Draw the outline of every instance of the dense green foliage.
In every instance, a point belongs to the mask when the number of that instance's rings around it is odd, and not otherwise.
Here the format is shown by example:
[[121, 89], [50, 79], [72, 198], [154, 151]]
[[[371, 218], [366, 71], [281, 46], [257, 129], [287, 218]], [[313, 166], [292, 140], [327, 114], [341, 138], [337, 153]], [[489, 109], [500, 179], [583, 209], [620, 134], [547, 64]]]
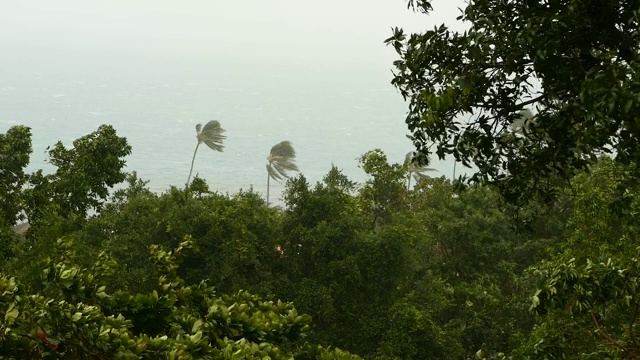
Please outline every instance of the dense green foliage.
[[[17, 279], [6, 278], [7, 284], [23, 284], [7, 293], [6, 315], [17, 305], [24, 320], [14, 327], [19, 338], [6, 342], [6, 353], [23, 351], [52, 352], [49, 341], [60, 351], [57, 356], [113, 356], [118, 353], [149, 357], [157, 351], [196, 357], [215, 357], [228, 346], [255, 350], [252, 344], [269, 343], [264, 353], [303, 354], [312, 343], [342, 348], [369, 358], [386, 359], [462, 358], [472, 356], [480, 349], [492, 354], [517, 348], [534, 324], [534, 314], [528, 311], [529, 295], [536, 289], [522, 275], [525, 268], [549, 257], [563, 239], [563, 226], [539, 226], [534, 223], [547, 215], [534, 205], [515, 216], [491, 188], [473, 187], [459, 193], [448, 180], [422, 178], [411, 191], [406, 186], [407, 176], [415, 170], [410, 162], [390, 164], [382, 151], [374, 150], [363, 155], [359, 163], [370, 179], [358, 186], [334, 167], [321, 182], [311, 186], [302, 175], [289, 180], [284, 196], [285, 209], [269, 208], [259, 195], [250, 191], [228, 196], [209, 191], [205, 182], [197, 177], [187, 189], [172, 188], [162, 194], [151, 193], [134, 173], [126, 177], [127, 185], [114, 193], [106, 204], [98, 201], [103, 193], [91, 190], [110, 187], [114, 176], [125, 179], [120, 171], [129, 148], [125, 140], [106, 129], [79, 139], [73, 149], [60, 148], [50, 156], [68, 158], [53, 175], [27, 175], [47, 180], [11, 194], [20, 200], [51, 199], [39, 203], [42, 210], [29, 217], [32, 227], [24, 236], [7, 236], [10, 251], [1, 267]], [[253, 305], [274, 315], [293, 310], [288, 304], [265, 310], [258, 299], [247, 292], [266, 298], [293, 302], [299, 311], [312, 315], [286, 326], [289, 335], [253, 335], [264, 323], [220, 328], [220, 320], [206, 326], [212, 304], [247, 303], [250, 319]], [[182, 266], [157, 265], [163, 248], [180, 249], [193, 246], [194, 250], [180, 255]], [[93, 157], [95, 147], [102, 146], [105, 162], [99, 173], [80, 163]], [[99, 336], [110, 326], [125, 336], [113, 344]], [[193, 344], [189, 337], [198, 333], [193, 327], [198, 318], [209, 332]], [[78, 195], [60, 199], [64, 186], [72, 186]], [[79, 334], [73, 324], [86, 316], [91, 319]], [[37, 340], [39, 326], [49, 340]], [[76, 171], [73, 179], [65, 172], [72, 168]], [[57, 323], [43, 322], [45, 314]], [[230, 310], [227, 322], [237, 318]], [[98, 211], [87, 218], [88, 208]], [[145, 309], [151, 305], [155, 309], [151, 315]]]
[[[130, 148], [125, 139], [117, 136], [110, 126], [102, 126], [96, 132], [76, 140], [72, 149], [59, 143], [49, 152], [50, 160], [58, 169], [52, 174], [23, 172], [31, 152], [29, 128], [13, 127], [3, 138], [7, 153], [13, 151], [17, 162], [5, 161], [1, 172], [14, 182], [2, 194], [8, 205], [2, 228], [4, 259], [1, 265], [4, 273], [13, 273], [17, 276], [0, 275], [0, 355], [5, 358], [102, 359], [110, 358], [131, 359], [145, 358], [192, 359], [290, 359], [354, 359], [358, 357], [337, 349], [328, 349], [308, 342], [311, 316], [298, 313], [291, 303], [263, 299], [244, 290], [249, 288], [263, 294], [272, 294], [271, 288], [258, 285], [270, 279], [269, 269], [278, 257], [274, 244], [258, 243], [258, 236], [273, 239], [276, 226], [269, 223], [275, 215], [254, 193], [240, 194], [234, 199], [209, 193], [204, 182], [198, 178], [184, 192], [174, 188], [162, 197], [150, 193], [134, 173], [126, 176], [121, 171]], [[10, 230], [19, 212], [27, 212], [31, 227], [25, 236], [14, 235]], [[109, 196], [109, 188], [126, 179], [129, 185]], [[228, 292], [219, 296], [209, 282]], [[179, 274], [194, 280], [189, 287]], [[28, 181], [29, 187], [15, 186]], [[97, 215], [86, 216], [91, 209]], [[168, 253], [162, 247], [176, 249]], [[186, 258], [186, 266], [177, 267]]]
[[[465, 165], [474, 164], [480, 171], [472, 178], [493, 182], [501, 186], [503, 194], [514, 200], [541, 192], [546, 195], [555, 190], [552, 179], [559, 177], [566, 179], [583, 170], [603, 152], [614, 152], [617, 162], [636, 165], [640, 159], [640, 128], [636, 125], [640, 102], [637, 95], [640, 84], [636, 72], [640, 69], [639, 2], [635, 0], [607, 0], [599, 1], [575, 0], [544, 1], [496, 0], [470, 0], [459, 16], [465, 31], [454, 31], [444, 24], [422, 33], [408, 34], [397, 28], [387, 42], [395, 48], [400, 58], [395, 63], [396, 71], [393, 83], [410, 102], [407, 123], [416, 147], [425, 154], [435, 151], [440, 157], [451, 154]], [[511, 126], [525, 109], [532, 109], [535, 116], [516, 135]], [[428, 14], [432, 9], [429, 0], [413, 0], [409, 3]]]
[[0, 163], [2, 167], [0, 171], [0, 223], [5, 226], [14, 224], [20, 217], [20, 212], [22, 208], [20, 193], [27, 180], [26, 175], [24, 171], [29, 162], [29, 158], [32, 151], [31, 146], [31, 135], [30, 130], [26, 127], [21, 126], [19, 127], [13, 127], [5, 134], [0, 134]]
[[[590, 250], [599, 244], [597, 254], [628, 252], [631, 247], [610, 239], [610, 235], [632, 237], [632, 220], [610, 210], [618, 185], [628, 173], [604, 157], [591, 176], [581, 175], [553, 206], [533, 203], [519, 209], [503, 202], [499, 192], [481, 185], [461, 189], [444, 178], [422, 178], [409, 190], [405, 179], [415, 170], [410, 162], [392, 164], [378, 148], [361, 156], [360, 165], [370, 179], [358, 186], [333, 167], [321, 182], [312, 186], [303, 175], [288, 180], [282, 208], [269, 208], [261, 196], [251, 191], [229, 196], [211, 192], [205, 182], [197, 177], [186, 190], [175, 188], [154, 195], [134, 173], [125, 177], [126, 184], [111, 195], [107, 203], [95, 203], [95, 215], [86, 217], [85, 199], [68, 198], [65, 211], [46, 202], [48, 211], [30, 219], [32, 227], [24, 236], [8, 236], [9, 249], [2, 266], [8, 286], [23, 284], [6, 293], [7, 315], [17, 306], [19, 325], [6, 326], [17, 331], [3, 342], [7, 354], [30, 350], [36, 357], [48, 353], [61, 357], [115, 356], [119, 353], [139, 357], [174, 353], [193, 358], [230, 356], [225, 349], [283, 358], [295, 354], [296, 358], [350, 357], [346, 352], [325, 350], [334, 346], [371, 359], [457, 359], [513, 353], [516, 358], [537, 358], [540, 353], [608, 351], [607, 342], [583, 341], [585, 348], [545, 348], [550, 336], [586, 339], [581, 332], [594, 332], [587, 320], [567, 334], [543, 330], [560, 322], [577, 323], [577, 317], [567, 318], [563, 308], [581, 293], [551, 291], [554, 282], [563, 281], [594, 253]], [[598, 325], [610, 327], [606, 335], [631, 348], [633, 343], [621, 335], [627, 330], [614, 319], [599, 319]], [[116, 155], [100, 174], [113, 174], [121, 169], [123, 151], [113, 150]], [[89, 157], [92, 146], [68, 150], [76, 161]], [[213, 322], [210, 311], [215, 306], [233, 308]], [[51, 180], [48, 189], [62, 186], [65, 176], [41, 175]], [[634, 305], [610, 304], [623, 317]], [[111, 132], [96, 135], [101, 142], [120, 139]], [[14, 196], [29, 199], [40, 188], [34, 187]], [[117, 341], [101, 337], [105, 329], [120, 334]], [[572, 248], [584, 249], [575, 260], [568, 260]], [[297, 310], [312, 317], [297, 315], [292, 306], [274, 299], [295, 303]], [[105, 178], [92, 174], [93, 183], [103, 183]], [[622, 279], [619, 286], [625, 289], [629, 280]], [[179, 252], [180, 266], [174, 265]], [[118, 143], [126, 150], [126, 141]]]
[[[310, 184], [302, 174], [287, 181], [283, 207], [272, 208], [253, 190], [222, 196], [197, 177], [183, 189], [172, 187], [160, 195], [147, 190], [145, 181], [122, 171], [131, 147], [107, 125], [65, 147], [60, 142], [48, 151], [55, 173], [25, 173], [31, 150], [30, 129], [18, 126], [0, 136], [0, 356], [8, 358], [101, 359], [109, 358], [230, 359], [359, 359], [432, 359], [640, 359], [640, 248], [637, 120], [637, 1], [553, 1], [471, 0], [460, 18], [471, 26], [465, 33], [450, 32], [445, 26], [407, 37], [399, 28], [389, 40], [401, 56], [393, 82], [411, 102], [407, 122], [419, 151], [400, 164], [391, 163], [379, 148], [363, 154], [358, 163], [369, 178], [356, 185], [334, 166], [319, 183]], [[440, 157], [450, 154], [467, 165], [473, 163], [479, 170], [472, 185], [426, 176], [427, 168], [411, 160], [427, 159], [432, 145]], [[25, 234], [15, 234], [11, 227], [23, 218], [32, 226]], [[427, 13], [432, 9], [428, 0], [409, 1], [409, 5]], [[292, 148], [278, 155], [291, 163], [279, 170], [294, 170]], [[222, 146], [218, 123], [215, 143], [209, 147]], [[422, 174], [412, 186], [409, 181], [414, 174]], [[531, 83], [540, 81], [540, 93]], [[118, 191], [111, 187], [125, 181]]]
[[[173, 187], [162, 194], [151, 193], [136, 175], [121, 173], [128, 144], [107, 126], [97, 132], [78, 140], [74, 148], [50, 154], [69, 159], [52, 175], [19, 173], [33, 185], [14, 189], [4, 196], [29, 215], [31, 227], [25, 235], [13, 235], [10, 224], [19, 216], [10, 214], [3, 228], [2, 292], [2, 354], [28, 354], [33, 358], [248, 358], [353, 358], [345, 350], [371, 359], [566, 358], [634, 358], [637, 354], [636, 324], [640, 299], [636, 283], [640, 273], [636, 244], [637, 192], [630, 188], [625, 194], [627, 206], [619, 209], [619, 186], [629, 177], [629, 169], [604, 156], [590, 170], [573, 178], [569, 187], [558, 187], [556, 201], [515, 206], [505, 202], [497, 189], [478, 185], [462, 188], [443, 178], [423, 177], [409, 190], [405, 179], [416, 169], [410, 162], [393, 165], [379, 148], [363, 155], [358, 161], [370, 180], [356, 185], [334, 167], [314, 186], [302, 175], [287, 181], [283, 208], [270, 208], [259, 194], [243, 191], [231, 196], [214, 192], [198, 177], [184, 190]], [[93, 157], [96, 146], [104, 147], [100, 172], [80, 163]], [[119, 178], [127, 181], [109, 196], [103, 193]], [[29, 211], [38, 193], [42, 211]], [[18, 128], [24, 136], [21, 144], [30, 144], [28, 128]], [[71, 185], [76, 196], [59, 197]], [[29, 146], [21, 146], [28, 159]]]
[[241, 291], [233, 295], [216, 296], [214, 290], [204, 282], [188, 287], [177, 274], [177, 261], [193, 244], [188, 238], [172, 252], [167, 252], [156, 246], [151, 246], [151, 257], [159, 275], [157, 289], [147, 294], [133, 294], [122, 291], [107, 293], [104, 278], [116, 272], [116, 263], [104, 252], [99, 253], [95, 264], [89, 268], [82, 268], [73, 263], [74, 253], [73, 242], [65, 237], [57, 241], [54, 257], [57, 261], [47, 258], [42, 276], [45, 287], [41, 294], [27, 294], [14, 278], [0, 277], [2, 325], [2, 340], [0, 344], [0, 353], [6, 358], [99, 359], [111, 358], [118, 359], [237, 359], [290, 358], [351, 359], [356, 358], [338, 349], [331, 351], [302, 342], [310, 322], [309, 315], [299, 315], [290, 303], [263, 301], [257, 296]]
[[[473, 165], [479, 170], [471, 176], [471, 183], [496, 185], [503, 200], [519, 206], [487, 203], [486, 215], [497, 209], [512, 210], [509, 216], [516, 232], [502, 244], [495, 240], [510, 233], [494, 223], [487, 232], [473, 231], [476, 215], [459, 213], [460, 228], [444, 237], [449, 242], [470, 230], [475, 239], [456, 244], [473, 250], [470, 257], [457, 259], [485, 280], [495, 276], [494, 282], [481, 284], [485, 294], [496, 284], [502, 293], [503, 318], [487, 328], [495, 335], [498, 328], [512, 332], [501, 336], [503, 342], [483, 342], [476, 358], [548, 359], [640, 359], [640, 341], [637, 327], [640, 305], [638, 294], [638, 180], [639, 176], [638, 85], [640, 1], [613, 0], [593, 2], [581, 0], [559, 1], [470, 0], [458, 18], [467, 30], [454, 31], [444, 24], [422, 33], [408, 34], [397, 28], [386, 42], [395, 49], [400, 58], [394, 63], [396, 70], [392, 82], [409, 102], [407, 124], [420, 159], [434, 152], [441, 158], [450, 155], [467, 166]], [[411, 0], [408, 7], [429, 14], [433, 9], [429, 0]], [[434, 221], [439, 234], [443, 209], [439, 209], [421, 225]], [[515, 295], [532, 291], [530, 306], [516, 295], [509, 299], [504, 290]], [[485, 246], [493, 246], [491, 260], [483, 262], [482, 254]], [[468, 272], [455, 270], [461, 278]], [[519, 260], [509, 264], [509, 255]], [[484, 248], [472, 248], [476, 242]], [[473, 324], [468, 317], [463, 322]]]

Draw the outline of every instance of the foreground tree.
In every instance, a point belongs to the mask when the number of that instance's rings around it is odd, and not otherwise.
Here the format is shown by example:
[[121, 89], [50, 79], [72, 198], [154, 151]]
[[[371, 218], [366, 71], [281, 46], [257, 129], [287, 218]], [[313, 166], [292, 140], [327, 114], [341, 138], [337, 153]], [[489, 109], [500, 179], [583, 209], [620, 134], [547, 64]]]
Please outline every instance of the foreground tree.
[[515, 359], [561, 358], [570, 359], [636, 359], [640, 357], [640, 342], [638, 316], [640, 305], [640, 292], [637, 285], [640, 274], [640, 260], [637, 243], [640, 234], [637, 224], [637, 215], [640, 204], [638, 200], [638, 186], [628, 189], [624, 196], [629, 198], [630, 207], [616, 207], [618, 196], [616, 189], [624, 181], [628, 170], [605, 156], [594, 166], [589, 174], [580, 174], [572, 180], [573, 213], [566, 223], [571, 235], [563, 247], [564, 252], [557, 254], [554, 259], [537, 265], [534, 274], [542, 280], [540, 287], [532, 297], [531, 309], [538, 315], [538, 324], [529, 338], [514, 355]]
[[407, 168], [401, 164], [390, 164], [387, 159], [386, 155], [381, 149], [375, 149], [366, 153], [359, 158], [359, 165], [369, 177], [360, 190], [360, 198], [363, 203], [363, 208], [372, 215], [372, 224], [374, 226], [387, 224], [391, 222], [393, 213], [404, 208], [406, 201], [406, 186], [404, 181], [407, 174]]
[[295, 150], [290, 141], [282, 141], [272, 147], [269, 155], [267, 158], [268, 163], [267, 163], [266, 168], [268, 173], [267, 182], [267, 207], [269, 202], [270, 178], [279, 181], [289, 177], [288, 172], [291, 171], [299, 171], [297, 166], [294, 162], [295, 160]]
[[178, 264], [184, 253], [194, 246], [188, 238], [173, 251], [168, 252], [155, 245], [149, 248], [158, 275], [157, 288], [148, 294], [132, 294], [125, 292], [108, 293], [105, 284], [105, 278], [114, 274], [116, 265], [103, 251], [92, 268], [82, 268], [74, 263], [74, 245], [70, 238], [58, 240], [55, 250], [59, 262], [47, 258], [42, 276], [46, 287], [41, 294], [27, 294], [12, 277], [0, 275], [0, 310], [2, 330], [0, 337], [0, 352], [9, 358], [48, 359], [103, 359], [107, 358], [130, 359], [265, 359], [358, 359], [358, 357], [337, 349], [330, 350], [304, 342], [304, 337], [309, 328], [310, 316], [299, 315], [290, 303], [267, 301], [243, 291], [231, 296], [217, 296], [212, 288], [204, 283], [188, 286], [177, 274]]
[[54, 214], [68, 219], [75, 217], [82, 219], [92, 210], [99, 210], [108, 197], [110, 188], [126, 179], [126, 174], [123, 170], [126, 164], [125, 157], [131, 153], [131, 147], [127, 142], [126, 138], [118, 136], [115, 129], [109, 125], [101, 125], [96, 131], [75, 140], [72, 147], [65, 146], [62, 142], [58, 142], [52, 147], [48, 149], [49, 162], [57, 168], [53, 174], [44, 174], [41, 169], [29, 176], [29, 187], [24, 191], [25, 210], [31, 223], [40, 219], [45, 214]]
[[[640, 102], [637, 93], [640, 86], [640, 43], [637, 30], [640, 23], [637, 1], [613, 0], [593, 2], [584, 0], [547, 2], [506, 0], [471, 0], [458, 18], [469, 28], [463, 32], [452, 31], [445, 24], [423, 33], [407, 35], [398, 28], [386, 42], [394, 47], [400, 57], [395, 63], [396, 71], [392, 82], [411, 103], [406, 121], [416, 148], [423, 154], [435, 153], [442, 159], [449, 154], [467, 166], [474, 165], [480, 170], [470, 179], [497, 183], [509, 199], [517, 201], [537, 194], [549, 195], [554, 184], [545, 180], [552, 178], [569, 178], [592, 163], [598, 154], [614, 151], [618, 163], [633, 164], [633, 177], [640, 175], [640, 128], [637, 124]], [[526, 107], [535, 109], [536, 121], [526, 128], [522, 136], [512, 137], [510, 127]], [[429, 0], [411, 0], [408, 5], [428, 14], [432, 8]]]
[[217, 120], [210, 120], [203, 128], [201, 124], [196, 124], [197, 140], [197, 144], [194, 152], [188, 177], [186, 184], [188, 188], [190, 181], [197, 151], [201, 143], [205, 143], [209, 148], [215, 151], [222, 152], [224, 147], [223, 142], [226, 137], [227, 136], [223, 135], [225, 131]]
[[24, 209], [24, 205], [22, 199], [23, 186], [27, 183], [28, 177], [24, 170], [28, 164], [32, 150], [30, 128], [23, 126], [17, 126], [9, 129], [6, 134], [0, 134], [0, 226], [11, 226], [21, 219], [21, 213]]

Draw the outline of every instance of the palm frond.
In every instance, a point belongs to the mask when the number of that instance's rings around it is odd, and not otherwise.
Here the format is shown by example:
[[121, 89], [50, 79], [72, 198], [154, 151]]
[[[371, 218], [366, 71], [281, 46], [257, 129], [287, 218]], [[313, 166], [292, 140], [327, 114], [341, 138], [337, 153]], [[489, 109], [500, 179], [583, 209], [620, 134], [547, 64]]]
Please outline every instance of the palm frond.
[[299, 170], [296, 164], [290, 159], [283, 161], [274, 161], [274, 164], [278, 164], [280, 168], [281, 168], [286, 171], [299, 171]]
[[416, 179], [422, 179], [429, 178], [431, 177], [425, 173], [430, 172], [437, 171], [436, 169], [430, 168], [427, 166], [423, 166], [416, 163], [412, 152], [408, 152], [405, 157], [405, 162], [408, 166], [408, 170], [410, 174], [413, 174]]
[[225, 131], [226, 130], [222, 129], [221, 124], [216, 120], [209, 120], [211, 121], [207, 122], [202, 130], [204, 132], [209, 131], [213, 131], [219, 133], [221, 133]]
[[281, 175], [286, 178], [290, 177], [287, 175], [288, 170], [284, 165], [283, 163], [275, 162], [273, 163], [272, 164], [273, 168]]
[[274, 157], [278, 157], [284, 159], [295, 158], [296, 154], [294, 149], [290, 141], [283, 141], [271, 147], [270, 156]]
[[283, 180], [283, 178], [279, 172], [271, 165], [273, 164], [267, 164], [266, 166], [269, 176], [273, 179], [277, 181]]
[[203, 142], [210, 148], [215, 151], [223, 152], [224, 147], [225, 146], [218, 142], [210, 140], [203, 140]]
[[[222, 152], [224, 147], [223, 142], [226, 137], [227, 136], [223, 135], [225, 131], [217, 120], [211, 120], [199, 131], [197, 137], [199, 142], [204, 142], [207, 146], [213, 150], [217, 151]], [[197, 131], [200, 126], [196, 126]]]
[[423, 173], [413, 172], [412, 174], [415, 180], [417, 181], [427, 179], [431, 179], [431, 176], [427, 174]]
[[534, 117], [533, 113], [528, 109], [524, 109], [519, 112], [519, 116], [510, 124], [511, 131], [518, 134], [523, 135], [527, 128], [529, 123]]
[[210, 149], [217, 151], [222, 152], [224, 147], [223, 142], [226, 137], [222, 134], [226, 131], [221, 126], [219, 122], [215, 120], [211, 120], [204, 125], [204, 128], [200, 123], [195, 126], [197, 142], [192, 159], [188, 177], [187, 179], [186, 186], [188, 189], [192, 173], [197, 152], [201, 143], [205, 143]]
[[411, 166], [413, 162], [413, 152], [408, 152], [405, 157], [405, 164]]
[[288, 172], [293, 171], [300, 171], [294, 162], [295, 158], [295, 150], [290, 141], [282, 141], [272, 147], [269, 155], [267, 158], [268, 162], [267, 169], [271, 178], [275, 180], [281, 180], [289, 177]]

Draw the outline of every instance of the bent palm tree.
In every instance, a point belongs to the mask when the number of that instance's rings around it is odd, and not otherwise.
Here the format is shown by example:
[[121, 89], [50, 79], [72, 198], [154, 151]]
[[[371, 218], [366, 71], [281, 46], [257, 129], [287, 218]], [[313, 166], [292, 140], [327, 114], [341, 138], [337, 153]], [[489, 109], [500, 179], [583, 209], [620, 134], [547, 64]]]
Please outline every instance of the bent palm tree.
[[222, 135], [225, 131], [217, 120], [210, 120], [203, 128], [201, 124], [196, 124], [197, 137], [197, 143], [192, 160], [191, 166], [186, 185], [188, 187], [191, 177], [195, 159], [199, 145], [204, 142], [210, 149], [217, 151], [222, 152], [224, 147], [222, 144], [226, 136]]
[[411, 178], [412, 174], [416, 179], [416, 181], [422, 179], [431, 178], [425, 172], [436, 171], [435, 169], [424, 166], [419, 165], [415, 163], [414, 159], [413, 152], [406, 153], [405, 163], [408, 167], [407, 182], [407, 190], [411, 189], [410, 188]]
[[529, 129], [532, 122], [535, 121], [535, 117], [532, 112], [528, 109], [522, 109], [519, 113], [517, 118], [510, 124], [510, 128], [512, 132], [520, 136], [524, 136]]
[[299, 171], [294, 162], [295, 160], [295, 151], [290, 141], [282, 141], [272, 147], [269, 155], [267, 158], [268, 162], [266, 166], [268, 174], [267, 183], [267, 207], [269, 204], [269, 199], [270, 179], [272, 178], [277, 181], [279, 181], [289, 177], [287, 172], [292, 171]]

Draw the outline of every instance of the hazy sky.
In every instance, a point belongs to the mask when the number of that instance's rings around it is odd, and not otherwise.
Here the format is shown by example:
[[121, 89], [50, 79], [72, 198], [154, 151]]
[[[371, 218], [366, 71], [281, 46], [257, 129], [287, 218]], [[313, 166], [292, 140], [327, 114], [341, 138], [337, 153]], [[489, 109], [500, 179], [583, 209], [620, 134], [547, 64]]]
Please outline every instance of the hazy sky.
[[3, 44], [2, 59], [12, 65], [29, 63], [41, 65], [73, 62], [79, 64], [105, 61], [126, 62], [135, 59], [141, 62], [167, 61], [171, 58], [186, 58], [217, 62], [241, 62], [245, 64], [272, 62], [285, 62], [295, 66], [389, 67], [395, 56], [392, 50], [381, 43], [390, 35], [391, 26], [401, 26], [411, 30], [424, 30], [442, 22], [450, 22], [454, 20], [463, 1], [443, 0], [434, 2], [435, 13], [429, 17], [407, 11], [405, 0], [327, 0], [323, 1], [287, 0], [246, 0], [242, 1], [200, 0], [179, 1], [159, 0], [150, 1], [128, 0], [99, 1], [95, 0], [38, 0], [4, 1], [0, 17], [0, 40]]

